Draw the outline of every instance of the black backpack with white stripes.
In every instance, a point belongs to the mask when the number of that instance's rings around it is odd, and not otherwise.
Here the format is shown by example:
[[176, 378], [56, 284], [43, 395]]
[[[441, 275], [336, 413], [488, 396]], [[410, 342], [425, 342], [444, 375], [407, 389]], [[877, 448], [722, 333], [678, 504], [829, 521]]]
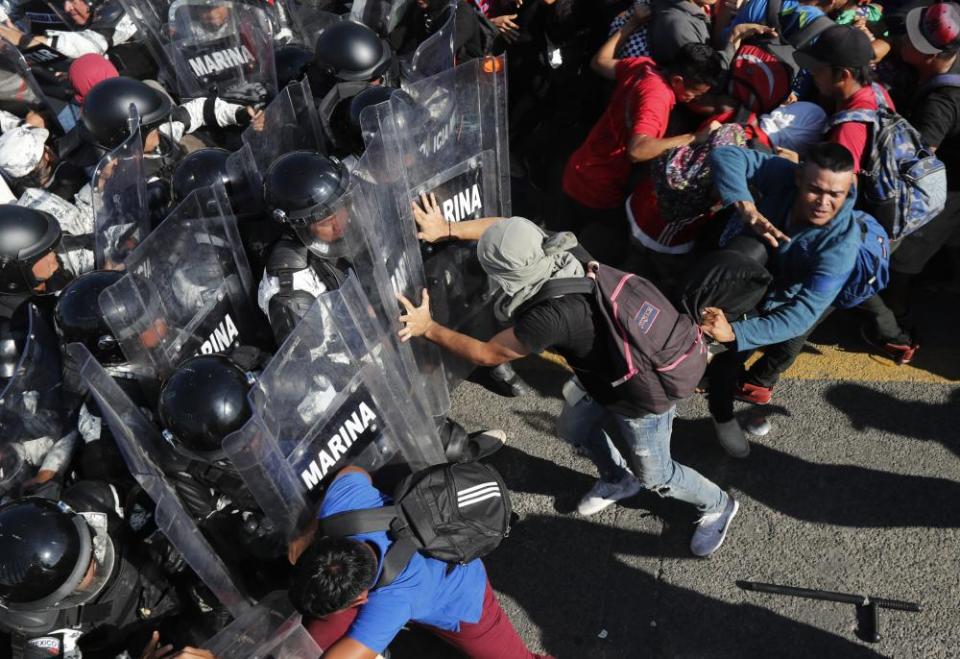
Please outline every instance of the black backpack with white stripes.
[[397, 488], [393, 505], [378, 508], [343, 512], [320, 520], [321, 532], [326, 536], [342, 537], [385, 530], [393, 542], [383, 558], [383, 569], [374, 589], [388, 585], [402, 572], [415, 552], [419, 551], [430, 557], [450, 563], [465, 564], [492, 551], [509, 535], [512, 510], [509, 492], [496, 469], [478, 462], [435, 465], [408, 476]]

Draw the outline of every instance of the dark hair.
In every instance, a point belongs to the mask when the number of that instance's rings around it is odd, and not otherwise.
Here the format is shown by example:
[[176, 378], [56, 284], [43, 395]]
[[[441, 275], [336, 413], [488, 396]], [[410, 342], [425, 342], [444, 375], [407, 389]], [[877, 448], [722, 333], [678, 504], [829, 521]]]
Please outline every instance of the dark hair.
[[829, 142], [822, 142], [810, 146], [803, 160], [803, 165], [812, 164], [820, 168], [839, 173], [854, 171], [854, 163], [853, 156], [847, 148], [840, 144]]
[[677, 51], [667, 69], [669, 74], [681, 76], [687, 86], [703, 84], [715, 87], [721, 83], [724, 72], [724, 65], [721, 55], [708, 45], [701, 43], [688, 43]]
[[835, 81], [838, 80], [843, 70], [848, 70], [859, 85], [867, 86], [873, 83], [873, 76], [870, 67], [852, 67], [832, 66], [832, 73]]
[[313, 617], [320, 617], [345, 609], [359, 594], [373, 586], [377, 570], [377, 561], [373, 553], [361, 542], [352, 539], [324, 537], [314, 542], [300, 557], [291, 573], [289, 596], [292, 603], [302, 614]]

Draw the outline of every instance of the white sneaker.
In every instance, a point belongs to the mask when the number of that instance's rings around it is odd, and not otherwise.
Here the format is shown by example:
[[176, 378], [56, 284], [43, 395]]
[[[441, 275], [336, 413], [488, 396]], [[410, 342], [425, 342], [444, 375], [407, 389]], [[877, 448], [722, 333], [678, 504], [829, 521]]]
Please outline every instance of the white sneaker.
[[578, 506], [578, 511], [581, 515], [588, 516], [598, 513], [619, 500], [634, 496], [642, 489], [640, 484], [632, 474], [624, 477], [619, 481], [612, 483], [598, 480], [587, 494], [581, 500]]
[[728, 495], [728, 502], [722, 511], [703, 515], [697, 522], [697, 527], [691, 542], [691, 550], [694, 555], [701, 557], [711, 556], [723, 543], [731, 521], [738, 511], [739, 505], [732, 495]]
[[713, 419], [716, 436], [723, 449], [732, 457], [737, 458], [744, 458], [748, 456], [750, 451], [750, 445], [736, 418], [729, 421], [720, 423]]

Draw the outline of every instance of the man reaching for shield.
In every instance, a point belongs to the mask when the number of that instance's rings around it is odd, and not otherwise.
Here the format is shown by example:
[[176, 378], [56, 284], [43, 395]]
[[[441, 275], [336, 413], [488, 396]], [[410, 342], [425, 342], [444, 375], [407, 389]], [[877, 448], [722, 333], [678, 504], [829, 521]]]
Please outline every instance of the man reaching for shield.
[[[400, 295], [407, 313], [399, 318], [405, 325], [399, 336], [405, 341], [420, 335], [459, 356], [480, 365], [494, 366], [551, 348], [560, 353], [573, 368], [586, 390], [574, 395], [565, 390], [566, 403], [559, 421], [561, 436], [581, 443], [597, 467], [600, 478], [577, 506], [582, 515], [592, 515], [622, 499], [636, 495], [642, 488], [695, 505], [701, 513], [690, 547], [696, 556], [708, 556], [720, 547], [739, 506], [734, 498], [697, 472], [674, 461], [669, 452], [675, 404], [661, 414], [646, 408], [643, 402], [611, 386], [615, 368], [612, 354], [607, 348], [604, 322], [590, 294], [576, 293], [529, 303], [548, 280], [585, 276], [584, 266], [571, 252], [577, 241], [569, 232], [549, 236], [526, 218], [488, 218], [447, 224], [434, 196], [422, 196], [420, 205], [414, 203], [414, 215], [420, 230], [417, 238], [429, 242], [452, 239], [478, 241], [477, 252], [482, 267], [501, 292], [493, 307], [499, 321], [513, 325], [484, 342], [442, 326], [431, 318], [427, 290], [419, 308]], [[617, 450], [601, 424], [608, 414], [615, 420], [625, 442], [630, 448], [629, 461]]]

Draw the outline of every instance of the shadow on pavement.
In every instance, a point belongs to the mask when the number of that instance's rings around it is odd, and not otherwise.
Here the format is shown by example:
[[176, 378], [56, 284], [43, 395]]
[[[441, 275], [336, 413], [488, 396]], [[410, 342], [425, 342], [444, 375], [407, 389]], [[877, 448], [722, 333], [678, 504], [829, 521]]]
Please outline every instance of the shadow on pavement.
[[576, 518], [530, 515], [516, 524], [510, 538], [485, 560], [493, 586], [523, 608], [534, 627], [541, 631], [543, 647], [559, 659], [571, 657], [688, 657], [734, 658], [771, 656], [782, 657], [876, 657], [876, 652], [855, 642], [746, 603], [729, 604], [665, 582], [656, 577], [658, 561], [650, 561], [650, 572], [628, 564], [632, 555], [657, 556], [659, 538], [653, 534], [611, 527]]
[[[960, 528], [960, 508], [953, 505], [941, 505], [932, 503], [960, 501], [960, 484], [950, 479], [897, 474], [853, 465], [822, 464], [808, 461], [755, 442], [751, 446], [750, 458], [741, 461], [725, 457], [713, 438], [709, 419], [676, 419], [672, 448], [675, 459], [698, 470], [724, 488], [733, 487], [768, 507], [804, 521], [854, 527], [909, 527]], [[872, 409], [861, 401], [864, 410]]]
[[846, 415], [857, 430], [875, 430], [927, 441], [938, 441], [956, 454], [960, 454], [960, 387], [950, 394], [950, 401], [942, 404], [934, 404], [921, 401], [904, 400], [859, 384], [847, 383], [830, 387], [824, 395], [828, 402]]
[[[960, 361], [957, 357], [955, 330], [960, 319], [960, 295], [946, 293], [938, 295], [927, 291], [916, 290], [911, 320], [904, 328], [911, 330], [920, 347], [910, 366], [953, 380], [960, 380]], [[832, 314], [816, 330], [810, 339], [813, 343], [835, 345], [846, 352], [876, 354], [876, 350], [866, 343], [860, 333], [860, 328], [869, 318], [855, 309]], [[886, 358], [876, 357], [880, 361], [892, 365]]]

